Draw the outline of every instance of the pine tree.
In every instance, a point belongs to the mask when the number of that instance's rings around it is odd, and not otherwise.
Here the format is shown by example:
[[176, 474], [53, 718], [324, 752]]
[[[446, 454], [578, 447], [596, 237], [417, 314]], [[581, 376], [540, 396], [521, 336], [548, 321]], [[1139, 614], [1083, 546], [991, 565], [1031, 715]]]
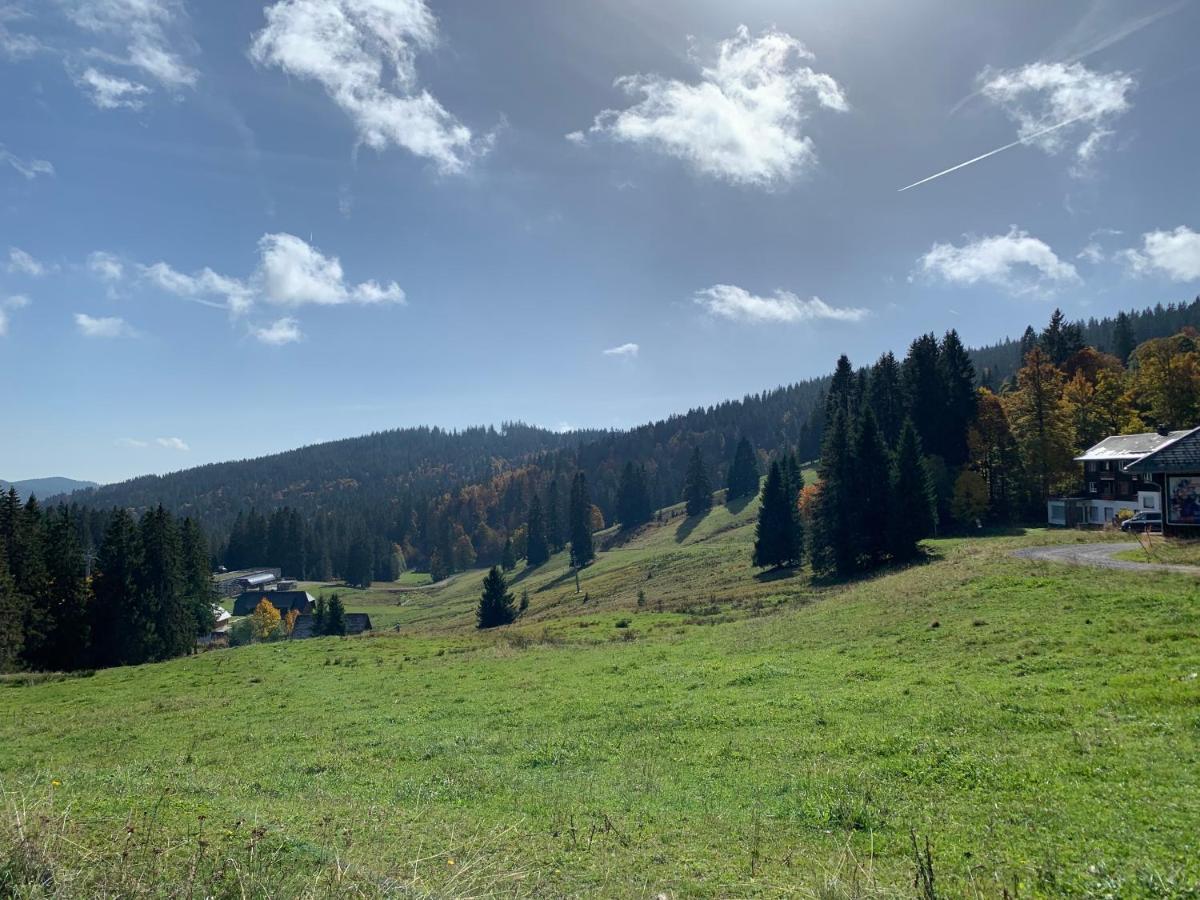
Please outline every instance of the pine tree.
[[440, 550], [435, 549], [431, 555], [429, 566], [430, 575], [432, 583], [437, 583], [447, 578], [450, 574], [447, 569]]
[[344, 636], [347, 631], [345, 616], [345, 607], [338, 593], [333, 593], [329, 599], [326, 611], [323, 634], [334, 636]]
[[562, 507], [558, 479], [555, 475], [551, 480], [548, 488], [545, 509], [545, 531], [547, 540], [552, 553], [561, 552], [565, 546], [564, 533], [569, 530], [569, 520], [567, 529], [563, 526]]
[[526, 557], [527, 566], [535, 568], [544, 564], [550, 558], [550, 549], [547, 539], [541, 500], [536, 494], [531, 501], [527, 523], [527, 534]]
[[326, 633], [325, 629], [327, 616], [327, 603], [323, 595], [318, 597], [314, 604], [312, 628], [312, 632], [314, 636], [320, 636]]
[[508, 592], [508, 587], [500, 568], [493, 566], [482, 582], [483, 588], [477, 611], [477, 628], [485, 629], [510, 624], [516, 619], [516, 610], [513, 595]]
[[511, 537], [507, 537], [503, 548], [501, 560], [501, 566], [505, 572], [510, 572], [514, 570], [516, 566], [516, 557]]
[[835, 412], [839, 410], [846, 414], [854, 409], [854, 398], [856, 391], [855, 381], [856, 377], [848, 356], [844, 354], [838, 358], [826, 398], [824, 410], [824, 416], [827, 423], [832, 421]]
[[14, 542], [9, 544], [10, 571], [18, 594], [23, 600], [24, 619], [23, 623], [24, 643], [23, 655], [27, 663], [36, 665], [44, 651], [49, 629], [50, 582], [45, 553], [45, 524], [40, 505], [31, 494], [23, 507], [18, 507], [14, 532]]
[[195, 615], [183, 598], [183, 574], [181, 560], [181, 547], [178, 529], [171, 515], [160, 505], [144, 514], [138, 526], [143, 557], [137, 575], [138, 605], [147, 618], [146, 628], [138, 631], [138, 637], [144, 642], [135, 651], [138, 661], [160, 661], [188, 653], [195, 645]]
[[623, 470], [618, 487], [616, 505], [617, 520], [623, 529], [632, 529], [648, 523], [654, 517], [646, 480], [645, 471], [640, 466], [636, 468], [632, 462], [627, 462]]
[[763, 491], [756, 529], [756, 537], [753, 554], [753, 564], [758, 568], [795, 566], [801, 561], [801, 549], [802, 543], [798, 517], [795, 512], [795, 499], [790, 493], [781, 465], [776, 461], [771, 464]]
[[891, 476], [891, 495], [889, 503], [889, 550], [894, 559], [906, 561], [918, 555], [918, 542], [932, 534], [934, 526], [934, 498], [923, 456], [919, 437], [910, 421], [906, 421], [901, 432]]
[[961, 466], [967, 459], [966, 437], [969, 427], [975, 416], [977, 400], [975, 381], [975, 368], [967, 351], [955, 330], [951, 329], [945, 335], [939, 349], [939, 367], [945, 387], [946, 407], [941, 429], [941, 454], [949, 467]]
[[213, 608], [216, 598], [211, 574], [207, 540], [197, 523], [189, 517], [184, 519], [180, 530], [183, 578], [183, 591], [185, 602], [190, 608], [195, 621], [195, 635], [210, 634], [215, 624]]
[[853, 530], [853, 516], [850, 505], [853, 500], [852, 481], [854, 474], [853, 449], [847, 413], [838, 409], [827, 428], [820, 461], [821, 487], [814, 512], [811, 556], [814, 571], [820, 574], [835, 574], [843, 578], [854, 571], [859, 555], [858, 537]]
[[1055, 366], [1060, 366], [1084, 346], [1080, 325], [1068, 322], [1060, 309], [1056, 308], [1047, 327], [1040, 336], [1039, 344]]
[[849, 490], [853, 532], [856, 536], [864, 562], [869, 566], [875, 566], [882, 562], [888, 551], [890, 476], [891, 459], [873, 415], [869, 407], [860, 415], [853, 445], [853, 472]]
[[1137, 345], [1135, 334], [1131, 320], [1127, 313], [1123, 311], [1117, 315], [1113, 329], [1112, 352], [1120, 360], [1123, 365], [1128, 363], [1129, 359]]
[[23, 645], [23, 626], [24, 612], [16, 591], [15, 585], [9, 573], [6, 545], [2, 526], [0, 528], [0, 673], [12, 671], [18, 667]]
[[571, 564], [576, 568], [583, 568], [593, 561], [595, 554], [592, 535], [592, 505], [584, 472], [578, 472], [573, 480], [570, 498], [569, 517], [571, 536]]
[[895, 446], [905, 414], [905, 407], [900, 366], [893, 353], [889, 351], [881, 356], [872, 368], [868, 386], [866, 404], [873, 411], [880, 429], [889, 448]]
[[360, 534], [349, 547], [345, 577], [346, 584], [365, 589], [370, 587], [374, 579], [374, 561], [372, 551], [365, 534]]
[[143, 612], [138, 587], [139, 572], [142, 565], [142, 554], [138, 527], [132, 516], [123, 508], [113, 512], [98, 550], [92, 577], [92, 601], [90, 609], [93, 661], [100, 667], [139, 663], [144, 661], [137, 648], [150, 641], [144, 635], [153, 629], [148, 613]]
[[748, 497], [752, 497], [757, 494], [760, 488], [760, 477], [756, 455], [750, 441], [743, 436], [739, 441], [728, 473], [726, 503]]
[[1023, 361], [1028, 354], [1038, 344], [1038, 336], [1032, 325], [1028, 325], [1025, 330], [1020, 340], [1019, 345], [1020, 360]]
[[938, 342], [933, 334], [925, 334], [914, 341], [902, 366], [902, 378], [909, 415], [927, 453], [942, 456], [945, 419], [947, 406], [946, 383], [943, 377], [939, 360], [940, 351]]
[[699, 447], [695, 447], [692, 453], [686, 473], [683, 495], [686, 505], [686, 512], [689, 517], [703, 515], [711, 509], [713, 504], [712, 489]]

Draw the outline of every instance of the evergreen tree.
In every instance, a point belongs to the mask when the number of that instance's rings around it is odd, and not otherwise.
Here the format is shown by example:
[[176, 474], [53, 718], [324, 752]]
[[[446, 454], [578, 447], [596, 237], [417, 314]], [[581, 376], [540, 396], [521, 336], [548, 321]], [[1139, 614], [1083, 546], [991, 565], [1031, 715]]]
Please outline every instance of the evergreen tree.
[[431, 581], [437, 583], [447, 578], [450, 574], [447, 569], [440, 550], [435, 549], [431, 556], [429, 565]]
[[571, 535], [571, 564], [576, 568], [583, 568], [593, 561], [595, 554], [593, 543], [591, 515], [592, 505], [584, 472], [578, 472], [574, 478], [570, 495], [569, 516]]
[[323, 595], [318, 597], [314, 604], [313, 617], [313, 627], [312, 632], [314, 636], [320, 636], [326, 634], [325, 630], [327, 615], [327, 603]]
[[853, 472], [849, 490], [852, 525], [864, 562], [870, 566], [881, 564], [888, 551], [890, 476], [890, 457], [871, 409], [865, 409], [859, 418], [853, 448]]
[[528, 516], [527, 531], [526, 561], [528, 566], [535, 568], [544, 564], [550, 558], [550, 549], [547, 539], [541, 501], [539, 497], [535, 494], [531, 502]]
[[926, 334], [913, 341], [902, 367], [902, 376], [907, 409], [924, 447], [928, 453], [941, 455], [942, 441], [947, 406], [946, 383], [943, 377], [939, 360], [939, 345], [933, 334]]
[[1117, 315], [1113, 328], [1112, 353], [1120, 360], [1123, 365], [1128, 363], [1129, 359], [1137, 345], [1135, 334], [1131, 320], [1127, 313], [1123, 311]]
[[835, 411], [840, 410], [844, 413], [851, 412], [854, 408], [854, 397], [856, 392], [855, 373], [848, 357], [843, 354], [838, 359], [826, 397], [824, 412], [824, 416], [827, 423], [832, 421]]
[[1005, 411], [1030, 476], [1035, 482], [1035, 499], [1043, 504], [1054, 488], [1072, 473], [1074, 437], [1070, 411], [1063, 400], [1064, 377], [1061, 371], [1052, 364], [1048, 355], [1041, 347], [1036, 347], [1029, 355], [1017, 377], [1017, 389], [1003, 396]]
[[1026, 328], [1020, 340], [1019, 345], [1020, 359], [1023, 361], [1028, 354], [1038, 344], [1038, 336], [1031, 324]]
[[0, 673], [14, 671], [19, 665], [24, 639], [23, 630], [24, 610], [16, 591], [15, 585], [9, 573], [6, 545], [2, 526], [0, 528]]
[[1060, 309], [1055, 308], [1050, 321], [1040, 337], [1039, 344], [1055, 366], [1061, 366], [1073, 355], [1084, 347], [1080, 325], [1068, 322]]
[[345, 610], [343, 602], [338, 594], [334, 593], [330, 597], [326, 611], [323, 634], [333, 636], [344, 636], [347, 631], [345, 616]]
[[756, 455], [750, 441], [743, 436], [738, 442], [733, 461], [729, 468], [726, 499], [727, 503], [756, 495], [760, 489], [760, 477]]
[[508, 592], [508, 587], [500, 568], [493, 566], [482, 582], [483, 588], [477, 611], [477, 628], [485, 629], [510, 624], [515, 620], [517, 614], [513, 595]]
[[906, 421], [902, 429], [892, 470], [889, 510], [889, 545], [891, 554], [896, 560], [907, 561], [918, 555], [918, 542], [932, 534], [934, 526], [934, 498], [918, 435], [911, 422]]
[[900, 366], [893, 353], [889, 351], [881, 356], [872, 368], [867, 390], [866, 405], [870, 407], [874, 414], [884, 439], [889, 447], [895, 446], [905, 414], [905, 405]]
[[371, 548], [365, 535], [359, 535], [349, 547], [345, 577], [346, 584], [365, 589], [370, 587], [374, 579], [374, 560]]
[[171, 515], [160, 505], [144, 514], [138, 526], [143, 557], [137, 580], [138, 605], [146, 618], [146, 627], [137, 634], [143, 643], [134, 650], [138, 661], [159, 661], [185, 654], [194, 647], [196, 619], [193, 610], [183, 597], [183, 577], [179, 531]]
[[616, 509], [617, 520], [623, 529], [632, 529], [648, 523], [653, 517], [653, 510], [649, 495], [645, 472], [640, 466], [636, 467], [632, 462], [627, 462], [622, 472], [617, 494]]
[[800, 564], [802, 543], [798, 517], [795, 513], [795, 499], [790, 493], [781, 465], [776, 461], [771, 464], [763, 490], [756, 528], [756, 538], [753, 553], [753, 564], [759, 568], [793, 566]]
[[853, 527], [854, 517], [850, 505], [853, 501], [852, 481], [854, 476], [853, 449], [847, 413], [839, 409], [828, 425], [821, 455], [820, 467], [821, 485], [814, 511], [811, 556], [814, 571], [820, 574], [835, 574], [843, 578], [855, 570], [859, 554], [859, 544]]
[[501, 562], [502, 567], [505, 572], [510, 572], [514, 570], [516, 566], [516, 557], [511, 537], [507, 537], [503, 548]]
[[92, 654], [95, 664], [102, 667], [144, 662], [138, 648], [149, 642], [153, 624], [142, 607], [138, 584], [142, 560], [140, 537], [137, 524], [126, 510], [118, 509], [113, 511], [98, 551], [93, 570], [91, 613]]
[[195, 634], [202, 635], [210, 633], [215, 625], [213, 606], [216, 600], [211, 573], [207, 539], [195, 521], [189, 517], [183, 520], [180, 531], [181, 542], [184, 600], [190, 608], [195, 621]]
[[713, 504], [712, 489], [699, 447], [695, 447], [686, 472], [683, 495], [686, 505], [686, 512], [689, 517], [703, 515], [711, 509]]
[[551, 552], [556, 554], [565, 548], [565, 533], [570, 528], [564, 528], [562, 509], [558, 478], [554, 476], [551, 480], [548, 488], [545, 509], [545, 533]]
[[967, 432], [975, 416], [977, 401], [974, 366], [956, 331], [952, 329], [945, 334], [939, 350], [939, 366], [945, 387], [946, 407], [941, 429], [940, 453], [950, 467], [962, 466], [967, 458]]
[[19, 597], [23, 598], [22, 607], [26, 616], [22, 625], [24, 636], [24, 659], [36, 666], [44, 653], [49, 628], [50, 580], [46, 565], [45, 544], [45, 524], [40, 505], [31, 494], [22, 508], [16, 514], [17, 524], [14, 530], [14, 542], [9, 544], [10, 571]]

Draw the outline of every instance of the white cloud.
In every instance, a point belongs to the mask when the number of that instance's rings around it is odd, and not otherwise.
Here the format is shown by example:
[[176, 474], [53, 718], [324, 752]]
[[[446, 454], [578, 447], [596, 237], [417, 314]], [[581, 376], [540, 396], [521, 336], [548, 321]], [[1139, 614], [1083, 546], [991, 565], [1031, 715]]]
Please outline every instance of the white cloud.
[[0, 337], [7, 336], [9, 325], [9, 321], [7, 313], [4, 309], [0, 308]]
[[918, 274], [941, 279], [951, 284], [968, 285], [988, 283], [1016, 293], [1026, 293], [1046, 289], [1055, 284], [1079, 282], [1078, 272], [1071, 263], [1061, 260], [1046, 243], [1013, 226], [1008, 233], [971, 240], [960, 246], [937, 242], [918, 262]]
[[143, 277], [162, 290], [207, 305], [228, 309], [232, 315], [239, 315], [248, 311], [253, 305], [254, 290], [242, 281], [221, 275], [207, 267], [192, 275], [179, 272], [163, 261], [147, 266], [140, 267]]
[[31, 35], [10, 30], [9, 23], [31, 20], [32, 16], [25, 10], [13, 3], [4, 3], [0, 8], [0, 56], [14, 61], [28, 58], [43, 49], [41, 42]]
[[416, 67], [417, 53], [431, 49], [437, 44], [437, 22], [424, 0], [280, 0], [265, 9], [266, 25], [254, 38], [249, 54], [257, 64], [277, 67], [294, 76], [317, 81], [337, 105], [353, 120], [363, 144], [380, 151], [393, 144], [434, 162], [442, 173], [462, 173], [474, 157], [489, 149], [489, 139], [480, 140], [420, 85]]
[[144, 97], [150, 93], [150, 89], [143, 84], [116, 76], [103, 73], [94, 68], [89, 68], [76, 78], [77, 84], [88, 92], [94, 105], [102, 109], [116, 109], [120, 108], [139, 109], [144, 106]]
[[336, 305], [352, 302], [367, 304], [391, 302], [405, 303], [405, 293], [394, 281], [384, 286], [373, 280], [352, 286], [346, 283], [340, 259], [327, 256], [298, 237], [285, 233], [265, 234], [259, 244], [261, 263], [259, 277], [263, 293], [268, 302], [284, 306], [297, 306], [309, 303], [321, 305]]
[[1135, 274], [1154, 274], [1163, 275], [1173, 281], [1182, 282], [1200, 280], [1200, 234], [1185, 226], [1180, 226], [1172, 231], [1158, 230], [1143, 234], [1143, 248], [1126, 250], [1122, 255]]
[[188, 444], [178, 437], [160, 437], [155, 439], [155, 443], [163, 448], [181, 451], [187, 451], [191, 449]]
[[612, 356], [626, 358], [637, 358], [640, 349], [637, 343], [630, 342], [604, 350], [603, 354], [607, 356]]
[[870, 314], [865, 308], [834, 307], [816, 297], [805, 300], [788, 291], [778, 290], [769, 297], [755, 295], [738, 286], [719, 284], [697, 292], [692, 299], [713, 316], [730, 320], [756, 324], [771, 323], [792, 323], [818, 320], [861, 321]]
[[277, 320], [266, 327], [252, 328], [251, 332], [259, 342], [272, 346], [280, 346], [291, 343], [302, 341], [304, 337], [298, 320], [292, 317], [285, 317]]
[[[1038, 62], [1018, 69], [1003, 71], [984, 70], [979, 77], [981, 94], [1002, 108], [1019, 127], [1019, 137], [1053, 155], [1073, 146], [1075, 159], [1072, 174], [1085, 174], [1113, 131], [1110, 125], [1131, 107], [1129, 96], [1136, 87], [1135, 78], [1122, 72], [1106, 74], [1090, 70], [1080, 63]], [[1050, 126], [1073, 122], [1071, 126], [1047, 130]]]
[[0, 337], [5, 336], [8, 332], [9, 322], [8, 309], [21, 309], [30, 305], [30, 299], [23, 295], [12, 295], [0, 302]]
[[1080, 251], [1076, 258], [1094, 264], [1098, 264], [1104, 261], [1106, 257], [1100, 244], [1095, 241], [1091, 241]]
[[89, 255], [87, 264], [90, 271], [97, 277], [103, 281], [112, 282], [120, 281], [124, 274], [124, 266], [120, 259], [113, 254], [101, 251], [95, 251]]
[[186, 34], [187, 15], [181, 0], [60, 0], [66, 15], [79, 28], [125, 46], [123, 55], [114, 55], [95, 47], [90, 55], [107, 59], [116, 64], [135, 69], [147, 75], [171, 91], [194, 85], [198, 77], [197, 72], [184, 62], [179, 46], [191, 43]]
[[31, 181], [41, 176], [55, 176], [54, 166], [48, 161], [34, 158], [26, 159], [17, 156], [6, 149], [4, 145], [0, 144], [0, 163], [6, 163], [25, 179]]
[[84, 336], [90, 338], [115, 338], [136, 336], [136, 332], [122, 319], [118, 317], [101, 317], [97, 318], [83, 313], [76, 313], [74, 319], [79, 332]]
[[25, 251], [15, 247], [10, 247], [7, 269], [10, 273], [27, 275], [31, 277], [40, 277], [47, 273], [47, 267]]
[[114, 442], [116, 446], [126, 448], [145, 448], [149, 446], [148, 442], [140, 439], [126, 437], [124, 438], [119, 438]]
[[[813, 140], [800, 130], [814, 107], [843, 111], [849, 108], [840, 86], [831, 75], [817, 72], [804, 63], [814, 58], [799, 40], [772, 28], [755, 37], [742, 25], [734, 37], [720, 42], [715, 62], [701, 66], [699, 82], [688, 82], [656, 75], [635, 75], [619, 78], [615, 85], [640, 101], [625, 110], [604, 110], [594, 120], [590, 133], [645, 146], [690, 163], [697, 171], [735, 183], [762, 186], [791, 181], [817, 163]], [[566, 137], [580, 143], [584, 136], [578, 131]]]

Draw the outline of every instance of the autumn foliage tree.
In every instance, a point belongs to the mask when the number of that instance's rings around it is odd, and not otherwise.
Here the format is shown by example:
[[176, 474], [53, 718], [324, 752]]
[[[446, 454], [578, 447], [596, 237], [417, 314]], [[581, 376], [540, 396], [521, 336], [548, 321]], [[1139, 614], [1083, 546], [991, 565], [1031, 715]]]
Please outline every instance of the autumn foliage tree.
[[252, 638], [257, 641], [264, 641], [269, 640], [275, 635], [281, 624], [281, 616], [277, 608], [272, 604], [268, 598], [263, 597], [255, 608], [250, 618]]

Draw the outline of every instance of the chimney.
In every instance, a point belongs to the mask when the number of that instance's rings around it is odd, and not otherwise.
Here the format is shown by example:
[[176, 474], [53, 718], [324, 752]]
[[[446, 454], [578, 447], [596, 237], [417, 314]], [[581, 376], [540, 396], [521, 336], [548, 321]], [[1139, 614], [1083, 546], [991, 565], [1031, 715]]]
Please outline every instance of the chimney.
[[1170, 430], [1168, 426], [1161, 423], [1157, 425], [1157, 431], [1158, 435], [1166, 437], [1170, 434]]

